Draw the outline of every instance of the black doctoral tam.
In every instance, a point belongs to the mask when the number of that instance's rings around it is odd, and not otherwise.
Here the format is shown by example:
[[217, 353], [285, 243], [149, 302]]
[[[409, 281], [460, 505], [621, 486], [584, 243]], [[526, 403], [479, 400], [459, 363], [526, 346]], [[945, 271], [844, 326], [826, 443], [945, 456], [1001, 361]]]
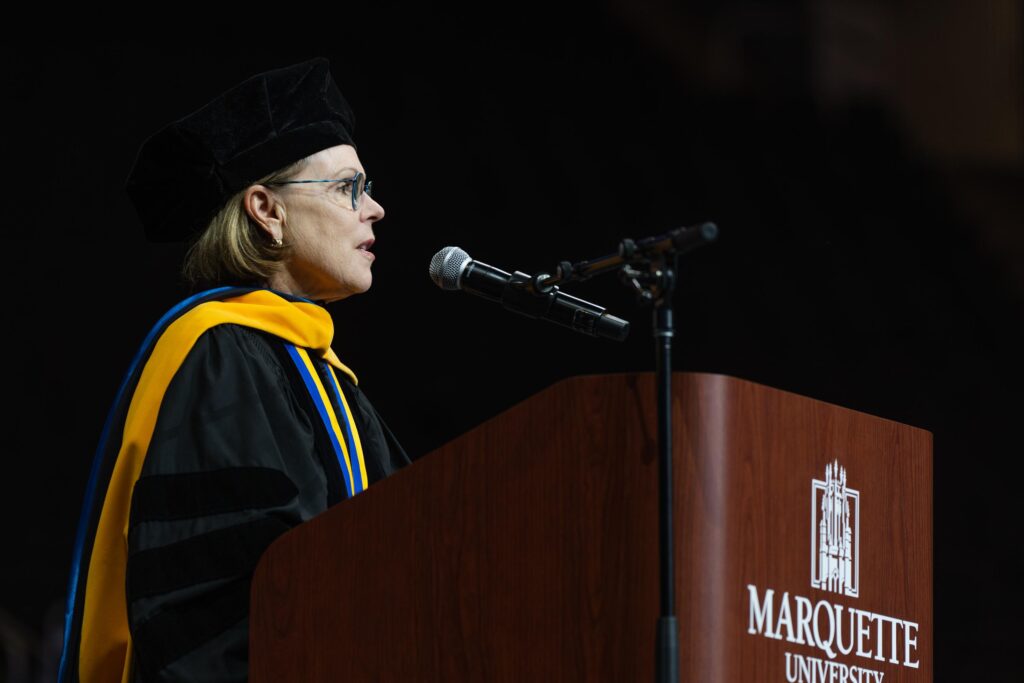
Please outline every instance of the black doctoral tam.
[[332, 78], [328, 59], [316, 58], [291, 66], [258, 74], [224, 92], [203, 107], [161, 129], [142, 144], [125, 187], [141, 219], [148, 239], [155, 242], [184, 241], [204, 228], [230, 197], [260, 178], [320, 150], [342, 144], [354, 145], [354, 114]]

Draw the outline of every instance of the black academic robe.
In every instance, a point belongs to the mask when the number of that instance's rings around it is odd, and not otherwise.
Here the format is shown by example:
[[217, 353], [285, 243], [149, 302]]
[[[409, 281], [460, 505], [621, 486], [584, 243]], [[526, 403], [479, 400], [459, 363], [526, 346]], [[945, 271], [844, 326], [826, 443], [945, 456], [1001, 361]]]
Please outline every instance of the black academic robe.
[[[192, 299], [161, 321], [139, 358], [108, 421], [94, 476], [93, 487], [107, 491], [87, 502], [70, 597], [61, 683], [116, 678], [126, 682], [179, 681], [246, 681], [250, 576], [261, 554], [276, 537], [409, 463], [407, 455], [359, 388], [355, 377], [330, 351], [331, 326], [326, 312], [311, 302], [267, 291], [227, 289]], [[185, 316], [201, 317], [198, 305], [223, 298], [229, 301], [189, 334], [181, 336]], [[306, 374], [295, 353], [304, 348]]]

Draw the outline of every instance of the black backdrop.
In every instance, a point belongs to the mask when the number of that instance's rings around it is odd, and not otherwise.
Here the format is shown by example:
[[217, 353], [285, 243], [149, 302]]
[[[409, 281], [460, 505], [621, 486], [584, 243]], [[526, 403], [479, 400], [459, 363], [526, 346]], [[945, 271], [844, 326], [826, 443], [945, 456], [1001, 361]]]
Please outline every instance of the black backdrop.
[[[388, 215], [378, 225], [373, 290], [330, 306], [336, 325], [335, 348], [412, 455], [420, 455], [561, 378], [577, 374], [653, 369], [649, 316], [613, 278], [569, 289], [633, 322], [625, 344], [594, 340], [431, 285], [426, 268], [434, 251], [451, 243], [496, 266], [530, 272], [613, 251], [618, 241], [709, 219], [721, 226], [721, 242], [685, 260], [679, 283], [674, 368], [731, 374], [924, 428], [935, 433], [935, 538], [936, 681], [974, 680], [974, 667], [1009, 673], [1022, 566], [1018, 549], [1002, 540], [1017, 523], [1018, 486], [1006, 467], [1019, 452], [1021, 296], [1006, 265], [983, 247], [980, 224], [959, 205], [944, 166], [923, 148], [891, 99], [870, 91], [835, 100], [822, 96], [814, 32], [799, 4], [698, 2], [629, 12], [617, 3], [561, 14], [516, 6], [486, 17], [395, 4], [370, 12], [326, 6], [280, 7], [262, 18], [158, 17], [115, 31], [102, 16], [77, 16], [60, 29], [41, 23], [21, 29], [31, 37], [24, 48], [5, 47], [4, 204], [8, 256], [6, 453], [1, 497], [6, 548], [0, 576], [0, 608], [36, 636], [56, 619], [54, 604], [62, 598], [84, 482], [103, 419], [133, 352], [154, 321], [186, 293], [176, 277], [183, 247], [146, 244], [122, 186], [141, 139], [251, 74], [316, 56], [329, 57], [335, 77], [356, 113], [358, 149]], [[707, 56], [723, 15], [747, 12], [724, 78]], [[992, 181], [993, 193], [1022, 178], [1019, 158]]]

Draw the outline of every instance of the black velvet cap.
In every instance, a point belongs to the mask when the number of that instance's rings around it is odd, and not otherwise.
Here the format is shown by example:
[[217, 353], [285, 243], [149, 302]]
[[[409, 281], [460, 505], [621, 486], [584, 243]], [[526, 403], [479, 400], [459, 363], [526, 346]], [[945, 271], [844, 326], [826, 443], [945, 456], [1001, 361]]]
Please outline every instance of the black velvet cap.
[[317, 151], [341, 144], [354, 145], [354, 115], [331, 76], [328, 59], [317, 58], [287, 67], [260, 73], [235, 86], [196, 111], [172, 123], [148, 138], [141, 146], [125, 187], [142, 221], [148, 240], [156, 242], [183, 241], [202, 230], [223, 206], [226, 200], [258, 179]]

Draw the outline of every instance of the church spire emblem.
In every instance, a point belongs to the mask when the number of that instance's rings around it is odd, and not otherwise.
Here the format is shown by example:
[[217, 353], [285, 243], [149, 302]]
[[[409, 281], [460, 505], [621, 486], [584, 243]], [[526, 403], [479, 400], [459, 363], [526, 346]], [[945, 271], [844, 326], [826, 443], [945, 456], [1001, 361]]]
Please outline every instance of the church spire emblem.
[[812, 479], [811, 570], [811, 583], [812, 587], [853, 597], [859, 597], [859, 541], [860, 519], [860, 492], [847, 486], [847, 471], [835, 461], [826, 465], [825, 480]]

